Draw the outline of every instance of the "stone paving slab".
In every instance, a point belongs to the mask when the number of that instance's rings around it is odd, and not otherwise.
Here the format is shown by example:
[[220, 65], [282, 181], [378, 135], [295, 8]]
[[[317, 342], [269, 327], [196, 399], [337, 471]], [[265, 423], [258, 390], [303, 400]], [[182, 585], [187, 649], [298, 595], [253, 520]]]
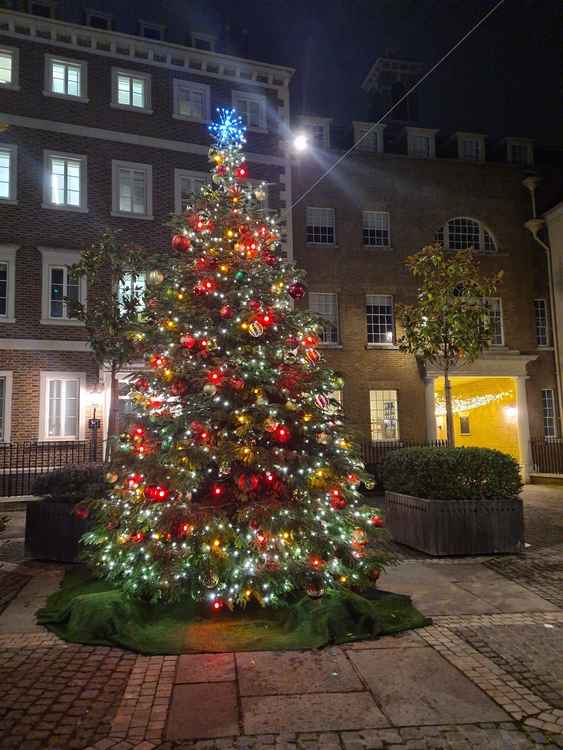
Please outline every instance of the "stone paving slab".
[[179, 656], [175, 681], [177, 684], [186, 683], [221, 682], [231, 682], [235, 680], [235, 667], [234, 654], [230, 653], [218, 654], [191, 654]]
[[389, 722], [377, 706], [369, 692], [337, 693], [241, 697], [244, 732], [248, 734], [263, 734], [267, 733], [282, 734], [289, 732], [314, 732], [341, 731], [359, 729], [370, 729], [388, 726]]
[[239, 735], [239, 717], [236, 688], [236, 683], [230, 683], [198, 684], [190, 684], [176, 685], [173, 691], [166, 732], [166, 737], [173, 740], [180, 739], [210, 738]]
[[418, 633], [414, 631], [405, 631], [394, 635], [384, 636], [373, 640], [359, 641], [350, 644], [346, 644], [342, 647], [346, 650], [367, 650], [391, 648], [404, 648], [423, 647], [427, 645]]
[[501, 721], [509, 719], [508, 715], [463, 675], [431, 648], [350, 652], [350, 657], [366, 681], [378, 704], [394, 725], [401, 726], [436, 725], [462, 722]]
[[35, 614], [40, 607], [44, 606], [49, 595], [58, 588], [64, 572], [61, 566], [44, 571], [41, 575], [33, 575], [19, 595], [5, 609], [0, 620], [0, 634], [11, 633], [33, 633], [44, 632], [44, 628], [36, 624]]
[[363, 690], [363, 685], [343, 652], [336, 647], [320, 651], [260, 652], [237, 653], [236, 658], [240, 696], [345, 692]]

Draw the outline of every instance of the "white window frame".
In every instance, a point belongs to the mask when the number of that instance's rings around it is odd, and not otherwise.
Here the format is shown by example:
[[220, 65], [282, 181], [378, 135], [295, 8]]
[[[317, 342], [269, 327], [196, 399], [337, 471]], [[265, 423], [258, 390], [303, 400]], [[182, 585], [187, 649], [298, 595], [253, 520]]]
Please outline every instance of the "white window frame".
[[2, 44], [0, 47], [0, 52], [11, 57], [12, 61], [12, 81], [5, 83], [0, 83], [0, 90], [11, 90], [18, 91], [20, 90], [19, 79], [19, 67], [20, 53], [19, 48], [15, 47], [6, 46]]
[[[362, 242], [364, 247], [388, 250], [392, 249], [391, 241], [390, 220], [390, 213], [387, 211], [374, 210], [370, 209], [362, 210]], [[386, 216], [386, 229], [388, 236], [388, 242], [385, 244], [381, 244], [367, 243], [364, 238], [364, 231], [373, 227], [367, 226], [366, 220], [371, 213], [371, 215]]]
[[[110, 106], [115, 109], [137, 112], [147, 114], [153, 114], [152, 105], [152, 95], [151, 91], [152, 85], [152, 76], [147, 73], [139, 71], [126, 69], [119, 67], [112, 67], [112, 94]], [[143, 107], [134, 106], [133, 104], [127, 104], [119, 103], [118, 98], [118, 80], [119, 76], [125, 76], [131, 78], [139, 79], [144, 81], [144, 103]]]
[[9, 166], [9, 198], [0, 198], [0, 205], [16, 205], [18, 202], [17, 198], [18, 154], [18, 148], [16, 144], [0, 143], [0, 151], [6, 151], [10, 153]]
[[[368, 293], [365, 297], [365, 314], [366, 336], [367, 348], [396, 348], [396, 327], [395, 304], [395, 300], [393, 295], [384, 293]], [[378, 297], [385, 298], [390, 301], [391, 313], [391, 332], [392, 336], [391, 340], [381, 341], [369, 341], [369, 324], [367, 308], [370, 307], [369, 300], [374, 297]]]
[[[437, 129], [418, 128], [412, 127], [406, 127], [405, 129], [407, 136], [407, 147], [408, 155], [414, 158], [425, 159], [434, 159], [436, 156], [436, 146], [435, 137], [438, 132]], [[417, 152], [415, 146], [417, 137], [423, 137], [428, 138], [429, 148], [428, 154], [424, 155]]]
[[6, 312], [5, 316], [0, 314], [0, 324], [10, 324], [16, 322], [15, 315], [15, 298], [16, 290], [15, 286], [16, 256], [19, 245], [11, 244], [2, 244], [0, 247], [0, 263], [5, 263], [7, 266], [7, 287]]
[[179, 214], [184, 212], [185, 208], [182, 204], [181, 195], [181, 184], [183, 179], [199, 180], [203, 180], [205, 184], [209, 184], [209, 173], [182, 169], [174, 169], [174, 190], [175, 212]]
[[[307, 206], [305, 212], [305, 236], [306, 244], [312, 245], [336, 246], [336, 216], [335, 209], [330, 207]], [[310, 240], [308, 236], [308, 226], [328, 227], [332, 226], [333, 232], [333, 240], [324, 242], [320, 241]], [[329, 212], [332, 217], [332, 224], [309, 223], [309, 211], [318, 211]]]
[[[485, 136], [481, 134], [473, 133], [459, 132], [456, 134], [457, 138], [458, 158], [464, 161], [481, 162], [485, 161]], [[467, 142], [472, 142], [477, 144], [479, 153], [477, 158], [467, 158], [464, 154], [464, 144]]]
[[483, 298], [482, 303], [486, 309], [488, 304], [494, 302], [494, 303], [498, 302], [498, 311], [500, 314], [500, 329], [501, 339], [500, 343], [495, 343], [491, 342], [491, 348], [501, 348], [505, 346], [504, 320], [502, 298], [498, 297], [486, 297], [488, 298]]
[[[191, 46], [195, 49], [202, 51], [215, 52], [216, 38], [215, 36], [201, 32], [193, 32], [191, 35]], [[209, 43], [209, 50], [197, 47], [196, 40], [200, 39]]]
[[[534, 163], [534, 154], [533, 143], [530, 139], [510, 138], [506, 138], [506, 153], [507, 161], [521, 167], [532, 167]], [[518, 146], [524, 148], [526, 152], [526, 160], [523, 162], [515, 161], [512, 157], [512, 146]]]
[[[64, 99], [88, 104], [89, 100], [87, 93], [87, 73], [88, 67], [87, 62], [83, 60], [71, 59], [56, 55], [46, 53], [44, 61], [44, 82], [43, 95], [45, 96]], [[63, 92], [57, 92], [53, 91], [53, 66], [56, 62], [66, 66], [72, 66], [80, 69], [80, 91], [79, 95], [73, 95]]]
[[[147, 164], [117, 160], [112, 160], [112, 208], [111, 215], [117, 217], [144, 220], [153, 220], [153, 178], [152, 165]], [[138, 171], [143, 171], [145, 174], [145, 206], [146, 212], [143, 214], [124, 211], [120, 210], [119, 179], [119, 175], [120, 169], [126, 169]]]
[[[399, 402], [399, 391], [395, 388], [369, 388], [369, 407], [370, 429], [370, 434], [372, 442], [391, 442], [400, 440]], [[394, 400], [396, 413], [395, 418], [396, 423], [395, 436], [392, 438], [380, 437], [376, 437], [375, 430], [375, 426], [374, 411], [371, 406], [378, 400], [376, 398], [372, 398], [372, 394], [376, 393], [394, 393]], [[381, 399], [385, 402], [385, 396]]]
[[[547, 440], [557, 438], [559, 433], [558, 429], [556, 405], [554, 388], [541, 389], [542, 409], [542, 418], [544, 438]], [[552, 415], [548, 417], [546, 414], [546, 405], [544, 397], [544, 393], [550, 393]], [[553, 421], [551, 425], [553, 434], [549, 435], [546, 432], [546, 419], [550, 419]]]
[[358, 151], [376, 153], [384, 153], [384, 129], [386, 126], [382, 124], [377, 125], [373, 122], [353, 121], [353, 126], [354, 144], [357, 144], [367, 131], [371, 130], [370, 135], [360, 142], [357, 147]]
[[[326, 348], [339, 348], [341, 345], [341, 333], [339, 315], [339, 301], [337, 292], [309, 291], [309, 311], [322, 317], [322, 313], [312, 307], [312, 296], [315, 295], [318, 297], [332, 297], [334, 304], [335, 322], [332, 324], [336, 330], [336, 341], [323, 340], [324, 332], [320, 335], [321, 340], [319, 346]], [[328, 321], [328, 317], [324, 319]]]
[[[50, 272], [52, 268], [57, 268], [62, 267], [66, 268], [76, 263], [80, 257], [80, 252], [44, 247], [38, 247], [42, 257], [42, 316], [40, 322], [41, 325], [53, 325], [79, 327], [84, 327], [84, 322], [74, 318], [60, 317], [51, 317], [50, 312], [50, 299], [51, 277]], [[87, 280], [85, 276], [80, 277], [80, 300], [82, 304], [87, 304]]]
[[4, 423], [3, 436], [0, 436], [0, 444], [10, 443], [11, 433], [12, 402], [13, 384], [13, 371], [5, 370], [0, 370], [0, 378], [4, 380], [5, 384], [4, 403]]
[[[40, 373], [40, 400], [39, 423], [39, 440], [50, 442], [64, 442], [81, 441], [85, 439], [86, 425], [86, 398], [87, 394], [86, 385], [86, 372], [56, 371], [42, 371]], [[79, 381], [78, 435], [72, 436], [49, 436], [48, 431], [48, 419], [49, 415], [48, 408], [49, 404], [48, 389], [49, 382], [53, 380], [74, 380]]]
[[126, 272], [118, 282], [115, 290], [118, 304], [121, 310], [124, 306], [125, 289], [128, 290], [127, 295], [130, 299], [134, 296], [141, 297], [135, 309], [140, 317], [145, 308], [143, 296], [147, 287], [147, 274], [144, 272], [134, 274], [133, 272]]
[[[86, 25], [87, 25], [100, 31], [111, 31], [113, 23], [113, 18], [112, 14], [100, 11], [93, 9], [87, 9], [85, 13], [86, 17]], [[91, 24], [92, 17], [97, 17], [102, 18], [106, 20], [108, 24], [106, 29], [101, 29], [97, 27], [93, 27]]]
[[[148, 39], [151, 41], [164, 41], [166, 29], [166, 25], [155, 22], [150, 22], [142, 20], [139, 20], [139, 35], [144, 38]], [[145, 29], [150, 29], [158, 32], [160, 36], [158, 38], [154, 37], [149, 37], [145, 36]]]
[[[551, 334], [551, 330], [549, 310], [546, 298], [536, 298], [533, 300], [534, 306], [534, 313], [535, 335], [537, 347], [543, 349], [552, 347], [551, 343], [552, 339]], [[539, 343], [538, 328], [538, 308], [536, 303], [542, 303], [545, 321], [545, 343]]]
[[238, 101], [243, 100], [253, 101], [259, 105], [259, 126], [246, 126], [247, 131], [268, 133], [267, 122], [267, 100], [264, 95], [254, 92], [238, 90], [232, 90], [232, 105], [235, 110], [239, 111]]
[[[210, 85], [183, 79], [174, 78], [173, 81], [173, 118], [193, 122], [209, 123], [211, 121], [210, 100]], [[203, 119], [193, 117], [180, 113], [179, 108], [180, 95], [182, 91], [187, 89], [203, 94], [204, 98], [204, 108]]]
[[[446, 251], [456, 252], [460, 249], [450, 247], [449, 232], [449, 222], [461, 219], [477, 223], [479, 230], [479, 249], [473, 247], [473, 252], [486, 255], [493, 255], [498, 253], [498, 244], [494, 235], [480, 220], [467, 216], [453, 216], [448, 219], [437, 232], [437, 234], [442, 230], [443, 238], [443, 245]], [[488, 234], [494, 247], [493, 251], [486, 250], [485, 232]]]
[[[87, 193], [87, 157], [83, 155], [56, 151], [44, 150], [44, 173], [43, 200], [41, 207], [45, 209], [49, 209], [84, 213], [88, 212]], [[56, 158], [66, 160], [79, 162], [80, 166], [80, 206], [75, 206], [66, 204], [57, 204], [52, 201], [51, 182], [51, 160]]]

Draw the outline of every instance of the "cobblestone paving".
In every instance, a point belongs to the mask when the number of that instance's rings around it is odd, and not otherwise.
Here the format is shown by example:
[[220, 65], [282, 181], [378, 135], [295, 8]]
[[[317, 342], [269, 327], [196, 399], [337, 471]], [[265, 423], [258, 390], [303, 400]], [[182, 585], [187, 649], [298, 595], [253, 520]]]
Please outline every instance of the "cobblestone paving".
[[5, 609], [10, 602], [29, 581], [29, 575], [21, 573], [17, 570], [10, 570], [4, 571], [0, 570], [0, 613]]
[[[563, 566], [561, 562], [563, 558], [563, 545], [559, 545], [542, 554], [536, 553], [520, 557], [513, 556], [490, 560], [485, 563], [491, 569], [531, 590], [548, 601], [563, 608]], [[560, 513], [563, 517], [563, 507]]]
[[0, 638], [0, 748], [19, 750], [79, 750], [109, 735], [113, 715], [122, 698], [136, 657], [119, 649], [93, 648], [76, 645], [62, 645], [51, 636], [32, 635]]

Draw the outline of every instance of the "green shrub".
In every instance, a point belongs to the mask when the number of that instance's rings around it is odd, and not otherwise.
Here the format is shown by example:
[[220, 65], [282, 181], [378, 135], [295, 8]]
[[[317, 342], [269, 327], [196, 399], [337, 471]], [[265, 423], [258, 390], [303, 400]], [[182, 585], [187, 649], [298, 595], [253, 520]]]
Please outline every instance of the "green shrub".
[[61, 468], [39, 477], [35, 480], [32, 490], [33, 494], [41, 496], [47, 500], [75, 503], [102, 498], [108, 487], [104, 477], [104, 465], [97, 463], [80, 465], [69, 465]]
[[425, 447], [398, 449], [388, 454], [385, 460], [383, 471], [383, 482], [386, 490], [429, 499], [479, 499], [512, 498], [517, 496], [522, 486], [518, 464], [513, 457], [500, 451], [483, 448], [450, 448]]

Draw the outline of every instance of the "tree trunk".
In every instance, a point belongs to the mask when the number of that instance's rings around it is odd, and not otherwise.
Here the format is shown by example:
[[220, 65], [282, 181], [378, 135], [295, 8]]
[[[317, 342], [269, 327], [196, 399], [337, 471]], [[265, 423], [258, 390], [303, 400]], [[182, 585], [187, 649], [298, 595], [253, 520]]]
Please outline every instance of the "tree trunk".
[[108, 427], [104, 461], [110, 462], [113, 445], [118, 434], [119, 426], [118, 421], [119, 382], [117, 378], [117, 366], [112, 363], [110, 389], [110, 400], [108, 416]]
[[444, 386], [446, 410], [446, 428], [448, 443], [448, 447], [455, 447], [455, 437], [452, 402], [452, 388], [447, 367], [444, 371]]

